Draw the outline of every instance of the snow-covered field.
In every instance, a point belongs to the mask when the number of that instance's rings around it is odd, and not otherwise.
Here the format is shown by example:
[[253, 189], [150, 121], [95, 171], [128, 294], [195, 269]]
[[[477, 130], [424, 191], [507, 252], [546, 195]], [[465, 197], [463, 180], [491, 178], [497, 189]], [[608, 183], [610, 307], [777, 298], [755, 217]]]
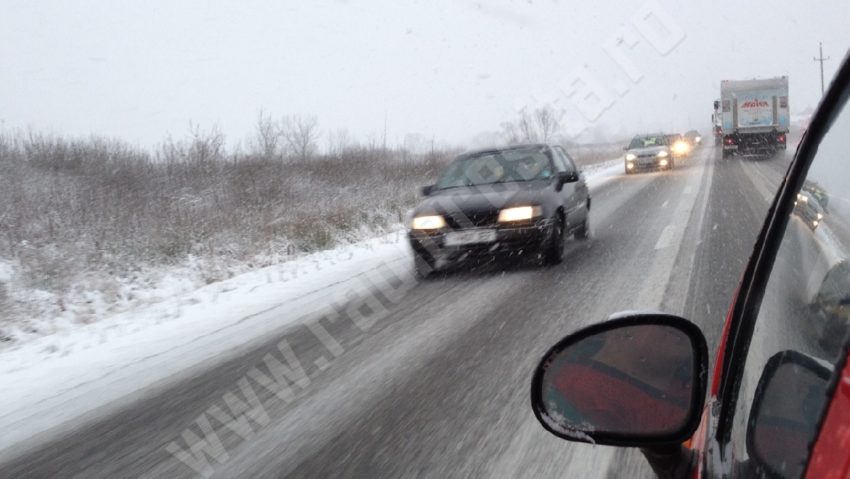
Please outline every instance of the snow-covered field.
[[[317, 314], [334, 302], [372, 287], [387, 275], [412, 277], [410, 252], [400, 225], [396, 231], [376, 238], [297, 258], [284, 263], [255, 270], [196, 289], [186, 280], [164, 281], [147, 293], [148, 301], [136, 303], [138, 307], [112, 314], [103, 309], [106, 316], [88, 324], [67, 322], [46, 335], [30, 337], [0, 352], [0, 373], [4, 386], [0, 391], [0, 452], [40, 432], [57, 427], [96, 409], [107, 407], [110, 402], [162, 381], [177, 380], [181, 373], [197, 365], [225, 360], [245, 345], [269, 333]], [[584, 169], [592, 190], [622, 171], [622, 160], [615, 159]]]

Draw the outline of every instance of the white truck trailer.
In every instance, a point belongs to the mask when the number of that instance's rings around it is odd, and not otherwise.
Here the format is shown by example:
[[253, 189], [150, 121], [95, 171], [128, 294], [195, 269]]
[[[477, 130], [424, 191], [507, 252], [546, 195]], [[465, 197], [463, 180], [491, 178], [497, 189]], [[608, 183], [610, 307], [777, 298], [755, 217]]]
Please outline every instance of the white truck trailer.
[[783, 77], [747, 80], [721, 80], [721, 120], [723, 152], [724, 158], [734, 154], [745, 155], [774, 155], [776, 151], [785, 149], [790, 122], [788, 95], [788, 77]]

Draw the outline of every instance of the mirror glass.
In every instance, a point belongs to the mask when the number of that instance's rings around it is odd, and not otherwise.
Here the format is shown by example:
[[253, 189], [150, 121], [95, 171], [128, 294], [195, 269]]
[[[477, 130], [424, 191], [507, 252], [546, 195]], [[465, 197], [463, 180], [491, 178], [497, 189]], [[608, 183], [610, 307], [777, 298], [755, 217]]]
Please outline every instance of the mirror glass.
[[603, 434], [642, 436], [663, 436], [676, 434], [686, 427], [692, 413], [694, 387], [699, 379], [696, 354], [691, 340], [686, 333], [672, 326], [657, 324], [637, 324], [623, 326], [584, 336], [559, 350], [554, 350], [544, 361], [540, 386], [541, 418], [553, 431], [578, 440], [590, 440], [588, 435]]
[[769, 470], [777, 477], [800, 478], [805, 466], [810, 442], [814, 440], [821, 414], [826, 398], [824, 394], [831, 375], [831, 369], [817, 360], [796, 351], [788, 351], [778, 354], [768, 363], [757, 388], [749, 426], [748, 447], [750, 455], [761, 469]]

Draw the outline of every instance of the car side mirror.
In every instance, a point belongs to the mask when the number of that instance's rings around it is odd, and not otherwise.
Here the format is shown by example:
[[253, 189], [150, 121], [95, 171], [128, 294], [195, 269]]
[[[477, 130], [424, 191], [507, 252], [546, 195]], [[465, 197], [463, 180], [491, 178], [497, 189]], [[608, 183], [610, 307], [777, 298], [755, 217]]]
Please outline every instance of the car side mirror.
[[696, 325], [680, 317], [657, 313], [614, 315], [608, 321], [585, 328], [562, 339], [543, 356], [533, 376], [531, 398], [534, 414], [546, 430], [559, 437], [571, 441], [644, 448], [680, 443], [692, 436], [701, 418], [707, 381], [707, 348], [705, 338]]
[[624, 146], [623, 149], [624, 151], [628, 151], [629, 149], [629, 147], [628, 146]]
[[832, 371], [823, 363], [798, 351], [788, 350], [777, 353], [769, 359], [756, 388], [748, 422], [746, 443], [748, 453], [757, 467], [769, 472], [771, 477], [802, 477], [809, 452], [809, 445], [814, 441], [825, 402]]
[[557, 175], [558, 180], [562, 183], [568, 183], [577, 182], [579, 179], [579, 173], [574, 171], [569, 172], [559, 172]]
[[430, 194], [434, 191], [435, 187], [435, 185], [428, 185], [420, 188], [420, 192], [422, 196], [430, 196]]

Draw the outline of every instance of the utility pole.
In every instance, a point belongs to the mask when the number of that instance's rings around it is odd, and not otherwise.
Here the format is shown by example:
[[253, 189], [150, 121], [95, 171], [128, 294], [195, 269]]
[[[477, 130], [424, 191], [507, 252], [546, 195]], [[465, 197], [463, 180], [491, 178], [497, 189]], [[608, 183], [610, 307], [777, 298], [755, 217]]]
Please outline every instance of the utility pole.
[[819, 57], [816, 57], [812, 60], [820, 62], [820, 73], [821, 77], [822, 97], [825, 92], [824, 81], [824, 76], [823, 65], [824, 61], [831, 59], [829, 57], [823, 58], [822, 42], [819, 42], [819, 51], [820, 53]]

